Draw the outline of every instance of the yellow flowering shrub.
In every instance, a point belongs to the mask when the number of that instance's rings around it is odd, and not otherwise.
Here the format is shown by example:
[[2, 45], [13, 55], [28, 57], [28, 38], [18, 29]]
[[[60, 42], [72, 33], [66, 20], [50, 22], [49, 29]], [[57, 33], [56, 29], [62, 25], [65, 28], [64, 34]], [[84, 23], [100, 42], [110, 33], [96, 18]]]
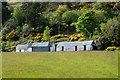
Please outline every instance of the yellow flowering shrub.
[[54, 31], [53, 30], [53, 28], [50, 28], [50, 32]]
[[6, 38], [6, 35], [2, 35], [1, 38], [3, 40], [7, 39]]
[[69, 39], [71, 41], [81, 41], [85, 40], [84, 35], [76, 34], [74, 34], [70, 36]]
[[9, 32], [11, 33], [5, 35], [4, 37], [7, 41], [9, 38], [9, 40], [17, 38], [17, 36], [15, 32], [13, 31]]
[[110, 46], [112, 47], [108, 47], [104, 50], [108, 51], [112, 51], [120, 49], [118, 48], [120, 47]]
[[49, 39], [54, 40], [55, 40], [59, 38], [65, 38], [69, 36], [62, 34], [60, 34], [58, 35], [53, 36]]
[[42, 38], [41, 41], [45, 41], [46, 39], [47, 38]]
[[37, 36], [34, 37], [34, 40], [38, 41], [37, 42], [42, 40], [43, 36], [43, 33], [39, 34], [41, 33], [37, 33]]
[[41, 41], [42, 37], [43, 39], [43, 33], [37, 33], [37, 35], [35, 37], [31, 34], [30, 33], [28, 37], [32, 40], [34, 40], [38, 42]]
[[34, 39], [33, 35], [31, 34], [30, 33], [28, 37], [32, 40]]
[[12, 49], [15, 49], [16, 47], [17, 46], [12, 46]]

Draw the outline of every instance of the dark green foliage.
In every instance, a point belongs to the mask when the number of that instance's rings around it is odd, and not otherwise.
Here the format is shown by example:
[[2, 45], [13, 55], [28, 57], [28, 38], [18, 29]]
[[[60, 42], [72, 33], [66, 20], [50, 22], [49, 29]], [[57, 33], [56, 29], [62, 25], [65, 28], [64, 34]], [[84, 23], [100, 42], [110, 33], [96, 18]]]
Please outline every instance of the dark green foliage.
[[73, 11], [66, 11], [62, 16], [64, 22], [69, 25], [73, 22], [76, 22], [78, 17], [78, 16], [75, 10], [71, 10]]
[[116, 46], [120, 46], [120, 37], [119, 39], [120, 35], [120, 23], [119, 25], [120, 19], [120, 14], [119, 16], [112, 18], [114, 19], [110, 19], [106, 22], [108, 23], [102, 23], [101, 25], [101, 29], [104, 36], [104, 37], [108, 39], [108, 41]]
[[16, 23], [18, 24], [16, 25], [22, 26], [23, 20], [23, 13], [21, 7], [17, 7], [16, 9], [15, 7], [13, 14], [13, 18], [14, 18]]
[[32, 29], [31, 28], [28, 24], [24, 24], [22, 28], [22, 33], [23, 37], [28, 36], [28, 35]]
[[86, 34], [86, 35], [90, 36], [90, 33], [94, 33], [93, 32], [97, 26], [95, 18], [95, 12], [91, 10], [90, 10], [86, 12], [81, 15], [78, 19], [76, 27], [77, 32], [81, 32]]
[[2, 2], [2, 23], [3, 23], [8, 20], [11, 16], [10, 13], [11, 15], [11, 11], [8, 10], [7, 6], [9, 6], [7, 2]]
[[5, 49], [6, 45], [5, 47], [5, 43], [6, 42], [2, 41], [2, 50], [4, 53]]
[[16, 23], [14, 19], [11, 18], [5, 22], [4, 21], [4, 25], [2, 26], [4, 26], [2, 30], [2, 34], [4, 35], [11, 32], [12, 30], [16, 29], [17, 24]]
[[24, 21], [32, 27], [37, 28], [39, 26], [41, 26], [42, 22], [41, 21], [43, 20], [43, 16], [42, 15], [43, 11], [47, 10], [46, 9], [47, 3], [42, 2], [38, 3], [40, 2], [26, 2], [28, 3], [23, 3], [22, 7], [23, 11], [23, 15], [24, 15], [26, 21]]
[[20, 35], [21, 29], [20, 25], [19, 27], [18, 25], [15, 31], [17, 35]]
[[108, 12], [109, 13], [111, 13], [111, 7], [112, 7], [110, 2], [98, 2], [94, 4], [93, 7], [94, 9], [99, 10], [104, 10]]

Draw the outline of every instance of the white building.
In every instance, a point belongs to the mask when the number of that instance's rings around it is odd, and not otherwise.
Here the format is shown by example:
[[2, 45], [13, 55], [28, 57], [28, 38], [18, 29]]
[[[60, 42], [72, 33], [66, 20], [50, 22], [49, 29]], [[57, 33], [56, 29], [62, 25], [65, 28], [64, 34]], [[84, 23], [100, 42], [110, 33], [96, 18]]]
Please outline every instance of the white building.
[[85, 51], [92, 50], [97, 48], [93, 40], [91, 40], [89, 41], [74, 42], [60, 42], [57, 46], [57, 51]]
[[18, 44], [16, 48], [16, 52], [32, 52], [32, 44]]
[[35, 42], [37, 43], [24, 44], [18, 44], [16, 48], [16, 52], [39, 52], [52, 51], [50, 52], [55, 51], [55, 47], [54, 43], [50, 42]]

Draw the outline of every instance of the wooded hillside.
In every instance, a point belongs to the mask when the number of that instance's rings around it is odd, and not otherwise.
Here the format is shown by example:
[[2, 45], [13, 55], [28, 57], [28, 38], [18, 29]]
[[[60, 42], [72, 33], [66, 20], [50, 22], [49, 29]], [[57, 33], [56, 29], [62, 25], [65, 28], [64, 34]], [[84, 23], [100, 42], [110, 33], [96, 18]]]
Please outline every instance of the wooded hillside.
[[23, 2], [15, 3], [2, 2], [2, 37], [1, 35], [2, 41], [2, 51], [14, 51], [17, 44], [26, 44], [36, 42], [50, 41], [56, 43], [56, 46], [59, 42], [66, 41], [78, 41], [91, 40], [95, 40], [96, 44], [102, 48], [100, 49], [105, 49], [109, 46], [116, 46], [116, 47], [120, 46], [120, 2], [70, 2]]

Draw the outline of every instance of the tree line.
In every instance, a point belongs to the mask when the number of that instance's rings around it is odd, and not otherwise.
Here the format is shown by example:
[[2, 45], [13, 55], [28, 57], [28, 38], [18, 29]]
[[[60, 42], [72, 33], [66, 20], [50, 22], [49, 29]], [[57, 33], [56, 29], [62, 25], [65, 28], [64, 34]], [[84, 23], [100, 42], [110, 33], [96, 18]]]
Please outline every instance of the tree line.
[[[30, 34], [35, 35], [38, 33], [45, 33], [47, 34], [43, 36], [48, 36], [47, 41], [49, 37], [49, 36], [53, 36], [57, 34], [58, 34], [58, 30], [59, 28], [61, 32], [64, 32], [69, 35], [70, 33], [71, 32], [83, 34], [88, 38], [85, 39], [89, 39], [96, 40], [98, 46], [100, 46], [104, 49], [108, 46], [120, 46], [120, 37], [119, 39], [120, 33], [120, 2], [56, 2], [58, 3], [50, 2], [24, 2], [20, 3], [23, 5], [16, 7], [14, 7], [6, 2], [2, 2], [2, 34], [5, 35], [12, 32], [13, 31], [16, 33], [17, 39], [10, 39], [13, 41], [17, 41], [23, 39], [21, 38], [25, 38]], [[48, 29], [53, 29], [51, 32], [47, 32], [50, 30]], [[22, 35], [19, 34], [21, 33]], [[46, 30], [45, 28], [46, 26]]]

